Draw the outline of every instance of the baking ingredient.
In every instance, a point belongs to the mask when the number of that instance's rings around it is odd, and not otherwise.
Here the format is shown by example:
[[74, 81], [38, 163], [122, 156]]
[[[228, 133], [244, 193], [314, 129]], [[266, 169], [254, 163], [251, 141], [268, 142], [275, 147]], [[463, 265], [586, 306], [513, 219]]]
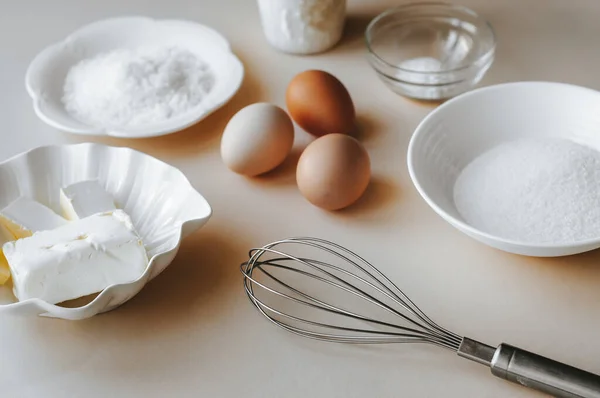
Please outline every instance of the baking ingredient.
[[136, 126], [164, 121], [182, 114], [201, 104], [215, 84], [215, 77], [209, 66], [196, 55], [188, 50], [176, 47], [142, 47], [137, 49], [119, 49], [82, 60], [70, 69], [65, 79], [63, 101], [68, 112], [86, 124], [107, 128]]
[[[37, 231], [51, 229], [65, 224], [67, 221], [52, 211], [52, 210], [38, 202], [25, 197], [19, 197], [0, 212], [0, 249], [4, 243], [30, 236]], [[10, 271], [8, 263], [1, 249], [0, 250], [0, 285], [6, 283], [10, 277]]]
[[431, 57], [418, 57], [405, 60], [399, 63], [397, 71], [394, 77], [401, 82], [411, 82], [407, 84], [402, 83], [402, 88], [406, 96], [419, 99], [428, 100], [437, 100], [455, 95], [456, 88], [455, 83], [463, 78], [459, 73], [451, 72], [448, 70], [460, 65], [452, 65], [444, 64], [438, 59]]
[[302, 54], [307, 54], [325, 51], [335, 45], [342, 36], [346, 11], [346, 0], [258, 0], [258, 3], [263, 31], [269, 43], [278, 50], [291, 53]]
[[14, 239], [18, 239], [31, 236], [33, 232], [53, 229], [67, 223], [65, 219], [55, 213], [49, 208], [36, 201], [26, 197], [19, 197], [0, 212], [0, 222], [12, 235]]
[[0, 285], [2, 285], [9, 280], [11, 275], [7, 260], [1, 248], [4, 243], [11, 241], [14, 239], [13, 235], [0, 223]]
[[[442, 70], [442, 63], [438, 59], [431, 57], [419, 57], [415, 58], [407, 59], [401, 62], [398, 66], [399, 68], [404, 69], [411, 71], [424, 73], [425, 72], [438, 72]], [[426, 76], [431, 76], [430, 74]]]
[[10, 270], [8, 263], [3, 253], [3, 252], [0, 251], [0, 286], [6, 283], [10, 278], [11, 277]]
[[53, 304], [99, 292], [110, 285], [130, 282], [140, 277], [148, 266], [148, 259], [143, 243], [134, 229], [129, 217], [122, 209], [110, 212], [102, 213], [68, 223], [53, 230], [37, 232], [33, 236], [4, 244], [3, 249], [11, 270], [15, 296], [21, 301], [32, 298], [38, 298]]
[[342, 83], [334, 76], [326, 72], [318, 70], [307, 70], [296, 75], [288, 85], [286, 93], [286, 104], [291, 117], [297, 124], [309, 133], [318, 136], [335, 133], [348, 134], [353, 131], [355, 124], [355, 108], [349, 93]]
[[330, 134], [317, 139], [309, 144], [302, 154], [298, 162], [296, 178], [299, 189], [305, 198], [316, 206], [329, 210], [336, 210], [349, 206], [361, 197], [367, 188], [370, 180], [370, 162], [368, 154], [364, 147], [353, 137], [342, 134]]
[[221, 144], [221, 154], [224, 164], [234, 172], [248, 176], [254, 176], [264, 173], [273, 169], [283, 162], [288, 155], [292, 147], [294, 139], [294, 126], [286, 112], [279, 107], [268, 103], [256, 103], [243, 108], [230, 119], [223, 133]]
[[64, 217], [69, 220], [75, 220], [93, 215], [102, 212], [112, 211], [116, 209], [113, 198], [96, 180], [89, 180], [72, 184], [60, 190], [60, 203]]
[[457, 179], [454, 189], [454, 201], [459, 212], [467, 223], [480, 230], [503, 238], [530, 243], [548, 243], [571, 242], [600, 237], [600, 151], [565, 139], [544, 138], [512, 141], [500, 145], [484, 153], [467, 165]]

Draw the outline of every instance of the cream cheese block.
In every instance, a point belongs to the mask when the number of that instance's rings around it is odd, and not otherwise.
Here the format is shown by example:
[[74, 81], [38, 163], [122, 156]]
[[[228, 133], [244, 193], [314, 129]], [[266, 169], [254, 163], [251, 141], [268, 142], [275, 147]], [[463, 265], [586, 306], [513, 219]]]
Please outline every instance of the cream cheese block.
[[37, 232], [33, 236], [4, 244], [3, 249], [12, 274], [15, 296], [21, 301], [32, 298], [38, 298], [53, 304], [99, 292], [110, 285], [130, 282], [140, 277], [144, 272], [148, 264], [148, 259], [142, 240], [134, 229], [130, 218], [123, 210], [115, 210], [110, 212], [100, 213], [68, 223], [53, 230]]
[[64, 218], [71, 220], [75, 220], [83, 218], [102, 212], [112, 211], [116, 209], [114, 200], [98, 182], [94, 180], [89, 180], [76, 183], [61, 189], [60, 194], [60, 202]]
[[49, 208], [34, 200], [24, 197], [19, 197], [0, 212], [0, 222], [12, 235], [15, 239], [19, 239], [31, 236], [34, 232], [41, 231], [50, 230], [66, 224], [67, 220], [55, 213]]

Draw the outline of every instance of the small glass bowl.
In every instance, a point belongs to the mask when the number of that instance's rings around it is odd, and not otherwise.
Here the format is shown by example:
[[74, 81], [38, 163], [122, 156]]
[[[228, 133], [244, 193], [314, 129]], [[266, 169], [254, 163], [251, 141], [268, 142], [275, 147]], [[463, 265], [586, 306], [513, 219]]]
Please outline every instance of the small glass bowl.
[[495, 33], [491, 25], [473, 11], [465, 7], [442, 3], [414, 3], [387, 10], [373, 19], [368, 26], [365, 33], [368, 52], [368, 60], [380, 78], [395, 92], [406, 97], [422, 100], [435, 101], [448, 99], [469, 90], [480, 81], [493, 62], [496, 43]]

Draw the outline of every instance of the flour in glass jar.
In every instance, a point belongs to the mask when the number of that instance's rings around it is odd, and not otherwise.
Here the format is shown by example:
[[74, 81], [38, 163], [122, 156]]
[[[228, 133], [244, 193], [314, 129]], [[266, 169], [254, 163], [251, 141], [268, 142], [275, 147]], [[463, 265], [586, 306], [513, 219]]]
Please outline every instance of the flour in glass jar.
[[458, 211], [467, 223], [480, 230], [503, 238], [536, 244], [580, 241], [600, 236], [600, 152], [590, 147], [564, 139], [549, 138], [520, 140], [502, 144], [481, 155], [466, 166], [459, 176], [454, 187], [454, 200]]

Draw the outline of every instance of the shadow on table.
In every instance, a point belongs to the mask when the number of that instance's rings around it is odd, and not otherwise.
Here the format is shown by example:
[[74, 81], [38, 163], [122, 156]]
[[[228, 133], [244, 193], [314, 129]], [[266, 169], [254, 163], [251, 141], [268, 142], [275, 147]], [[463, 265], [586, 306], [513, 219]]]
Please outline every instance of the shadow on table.
[[348, 207], [332, 213], [336, 217], [351, 217], [375, 214], [381, 211], [387, 210], [391, 206], [400, 199], [400, 190], [394, 182], [386, 178], [378, 176], [372, 176], [370, 183], [362, 197], [355, 203]]
[[544, 267], [544, 269], [554, 272], [565, 273], [565, 277], [569, 277], [567, 273], [571, 274], [571, 277], [576, 277], [577, 274], [594, 274], [600, 279], [600, 249], [595, 250], [579, 254], [569, 256], [544, 258], [540, 257], [523, 257], [534, 266]]
[[250, 180], [254, 183], [261, 185], [296, 185], [296, 168], [300, 157], [305, 147], [294, 147], [283, 163], [274, 169], [264, 174], [255, 177]]
[[330, 51], [335, 52], [344, 52], [358, 50], [362, 50], [367, 51], [365, 39], [365, 32], [367, 27], [371, 20], [379, 14], [379, 12], [367, 11], [363, 13], [349, 12], [346, 19], [343, 35], [339, 43], [336, 47]]
[[224, 231], [207, 227], [184, 240], [179, 252], [172, 264], [161, 274], [144, 287], [140, 293], [124, 305], [112, 311], [75, 324], [74, 327], [85, 329], [101, 329], [120, 340], [134, 340], [155, 339], [156, 335], [175, 334], [181, 331], [182, 325], [199, 321], [203, 324], [213, 324], [230, 312], [229, 308], [235, 296], [243, 291], [239, 266], [248, 248], [239, 237], [231, 236]]
[[370, 142], [375, 140], [383, 131], [380, 125], [382, 123], [371, 115], [363, 113], [359, 113], [356, 117], [356, 126], [352, 134], [352, 136], [358, 140], [363, 144], [366, 144]]

